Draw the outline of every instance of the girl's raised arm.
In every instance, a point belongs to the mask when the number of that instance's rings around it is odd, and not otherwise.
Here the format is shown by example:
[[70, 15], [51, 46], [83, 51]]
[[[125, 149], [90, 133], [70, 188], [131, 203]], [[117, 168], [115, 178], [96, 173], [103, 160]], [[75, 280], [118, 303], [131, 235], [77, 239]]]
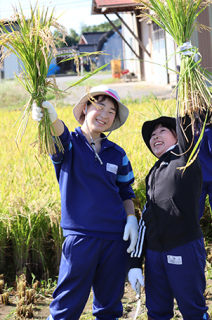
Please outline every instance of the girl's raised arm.
[[[64, 131], [64, 126], [63, 122], [59, 119], [58, 118], [56, 111], [54, 107], [50, 102], [46, 101], [45, 100], [42, 104], [42, 107], [46, 109], [47, 109], [48, 113], [49, 113], [49, 117], [52, 123], [54, 129], [54, 133], [52, 130], [52, 134], [56, 136], [60, 136]], [[44, 117], [43, 116], [42, 108], [36, 105], [38, 104], [34, 103], [33, 102], [32, 109], [32, 118], [36, 121], [42, 121], [40, 120]]]

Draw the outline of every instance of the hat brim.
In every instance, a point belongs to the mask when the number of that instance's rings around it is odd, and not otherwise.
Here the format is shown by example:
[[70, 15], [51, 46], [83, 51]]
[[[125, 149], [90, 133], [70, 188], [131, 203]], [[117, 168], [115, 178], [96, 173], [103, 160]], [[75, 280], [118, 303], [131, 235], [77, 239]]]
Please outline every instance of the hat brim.
[[152, 133], [157, 125], [161, 124], [165, 124], [172, 127], [176, 132], [176, 119], [172, 117], [169, 117], [163, 116], [156, 119], [144, 122], [144, 123], [141, 130], [143, 139], [146, 145], [152, 153], [153, 153], [150, 146], [150, 140]]
[[89, 100], [89, 96], [93, 96], [92, 97], [99, 95], [106, 95], [112, 97], [113, 99], [117, 101], [119, 107], [118, 110], [118, 117], [116, 117], [111, 127], [104, 131], [107, 132], [112, 131], [117, 129], [123, 125], [126, 121], [128, 117], [129, 113], [129, 111], [127, 107], [119, 101], [117, 100], [111, 95], [110, 94], [103, 91], [97, 91], [92, 93], [86, 94], [82, 97], [74, 107], [73, 109], [73, 113], [76, 120], [82, 125], [84, 121], [80, 117], [82, 113], [83, 109], [88, 101]]

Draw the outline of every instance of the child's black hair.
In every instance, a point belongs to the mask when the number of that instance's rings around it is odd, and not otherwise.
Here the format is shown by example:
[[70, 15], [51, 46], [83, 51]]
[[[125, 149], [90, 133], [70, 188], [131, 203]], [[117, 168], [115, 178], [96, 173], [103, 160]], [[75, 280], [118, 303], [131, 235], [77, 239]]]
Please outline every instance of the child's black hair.
[[152, 132], [157, 129], [160, 125], [163, 127], [167, 128], [168, 130], [172, 132], [173, 135], [177, 137], [176, 129], [172, 126], [166, 123], [160, 122], [162, 123], [157, 124], [152, 131]]

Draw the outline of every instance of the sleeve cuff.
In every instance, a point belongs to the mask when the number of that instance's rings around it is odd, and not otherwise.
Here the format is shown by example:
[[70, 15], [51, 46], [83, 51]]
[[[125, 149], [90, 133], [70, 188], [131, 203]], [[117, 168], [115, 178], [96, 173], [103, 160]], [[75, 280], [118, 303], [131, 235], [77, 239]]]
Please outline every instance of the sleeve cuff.
[[141, 258], [131, 258], [130, 261], [130, 269], [135, 268], [141, 268], [142, 270], [142, 265], [143, 257]]

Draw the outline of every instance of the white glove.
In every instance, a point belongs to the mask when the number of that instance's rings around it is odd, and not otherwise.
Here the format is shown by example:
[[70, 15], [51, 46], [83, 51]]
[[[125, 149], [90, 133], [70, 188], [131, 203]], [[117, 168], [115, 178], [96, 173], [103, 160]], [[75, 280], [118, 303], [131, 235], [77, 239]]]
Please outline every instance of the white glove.
[[[183, 45], [179, 47], [178, 46], [177, 52], [181, 52], [180, 53], [177, 54], [177, 65], [181, 66], [181, 54], [184, 55], [186, 55], [193, 56], [193, 60], [196, 62], [197, 62], [199, 58], [197, 53], [194, 54], [194, 47], [192, 46], [190, 41], [183, 43]], [[182, 52], [180, 51], [184, 51]]]
[[[52, 123], [54, 123], [57, 119], [57, 115], [56, 111], [54, 107], [50, 102], [46, 101], [45, 101], [42, 103], [42, 107], [47, 109], [49, 114], [49, 117]], [[41, 120], [43, 117], [42, 109], [40, 107], [39, 108], [35, 102], [33, 102], [32, 107], [32, 116], [33, 120], [37, 121], [41, 121]]]
[[136, 288], [137, 280], [143, 288], [144, 284], [144, 278], [142, 274], [142, 270], [139, 268], [133, 268], [129, 270], [128, 274], [128, 278], [133, 290], [137, 291], [136, 290]]
[[127, 250], [128, 253], [132, 252], [134, 249], [137, 241], [138, 235], [138, 225], [137, 218], [133, 215], [129, 215], [127, 218], [127, 222], [125, 226], [123, 240], [127, 241], [129, 238], [130, 236], [131, 243], [130, 241], [130, 245]]

